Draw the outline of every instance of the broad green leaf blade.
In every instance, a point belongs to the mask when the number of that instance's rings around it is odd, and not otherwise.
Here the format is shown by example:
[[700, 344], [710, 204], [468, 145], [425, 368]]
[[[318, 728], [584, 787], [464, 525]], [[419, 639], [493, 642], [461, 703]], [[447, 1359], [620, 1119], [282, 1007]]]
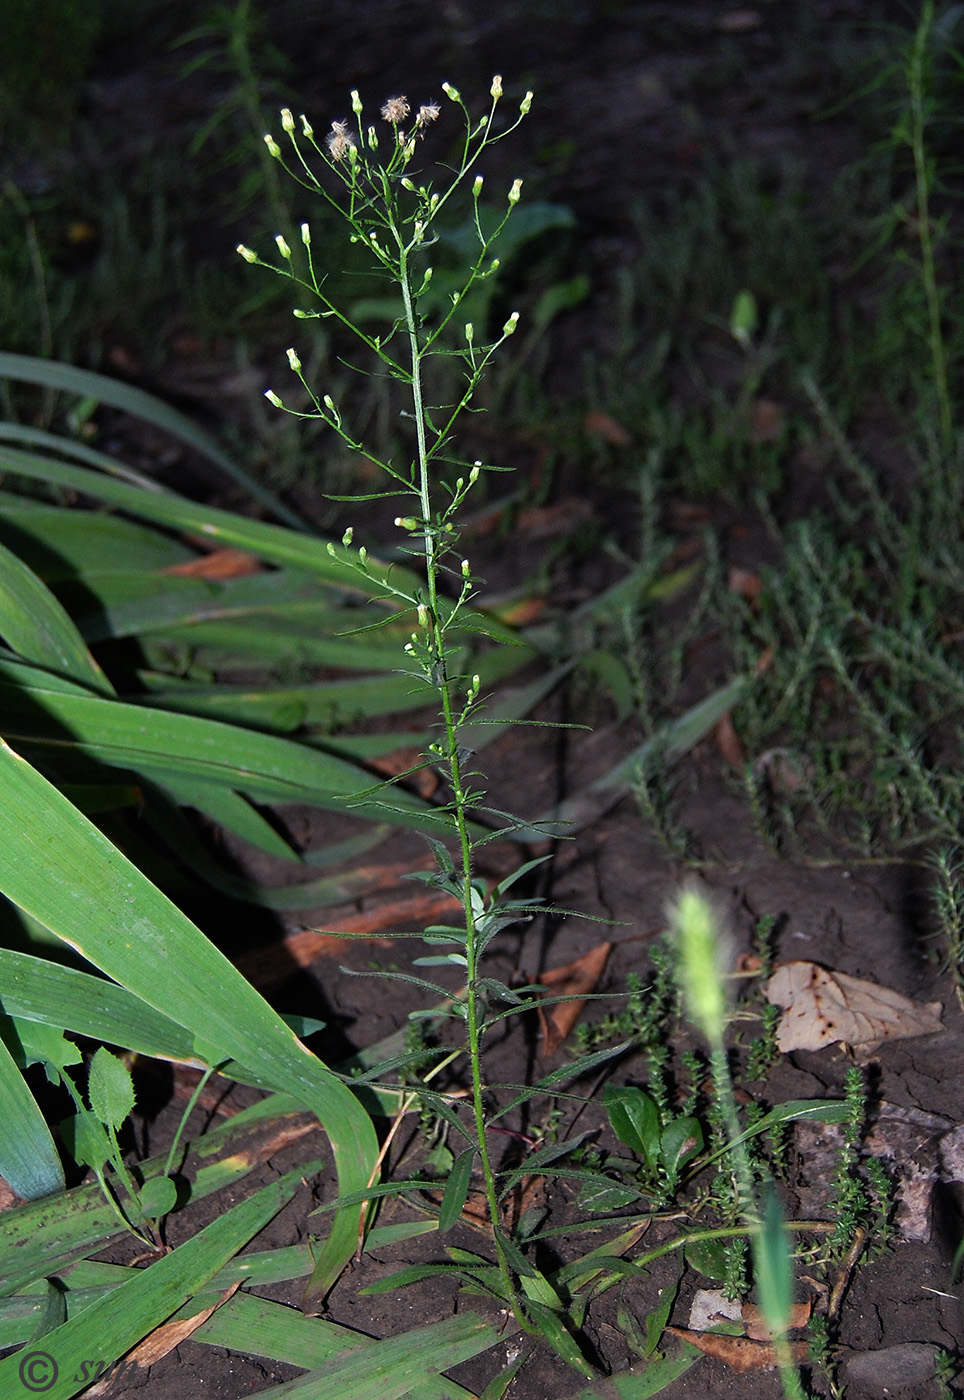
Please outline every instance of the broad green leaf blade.
[[280, 526], [247, 519], [234, 513], [170, 496], [160, 496], [108, 478], [96, 472], [0, 445], [0, 468], [26, 478], [64, 486], [124, 510], [140, 518], [202, 534], [211, 544], [234, 545], [274, 564], [304, 569], [355, 594], [378, 594], [388, 580], [410, 597], [421, 584], [416, 575], [401, 567], [387, 565], [368, 555], [369, 580], [354, 568], [357, 555], [339, 545], [328, 546], [326, 542]]
[[661, 1127], [660, 1112], [653, 1098], [638, 1087], [607, 1085], [604, 1094], [604, 1102], [613, 1130], [620, 1141], [643, 1158], [649, 1168], [655, 1170], [659, 1158]]
[[99, 761], [164, 781], [169, 777], [191, 777], [230, 788], [267, 801], [303, 802], [342, 811], [347, 808], [407, 825], [449, 828], [449, 823], [420, 799], [396, 787], [369, 797], [374, 784], [371, 776], [349, 763], [315, 747], [212, 720], [104, 699], [48, 682], [46, 674], [24, 667], [22, 686], [0, 679], [0, 733], [30, 752], [50, 756], [78, 751]]
[[[299, 1098], [323, 1123], [334, 1152], [342, 1193], [368, 1186], [379, 1149], [371, 1121], [350, 1091], [312, 1054], [214, 945], [47, 781], [0, 740], [0, 810], [8, 814], [0, 844], [0, 891], [112, 978], [210, 1044], [218, 1056], [252, 1066], [266, 1082]], [[313, 1281], [317, 1291], [326, 1291], [355, 1249], [358, 1214], [338, 1213]]]
[[297, 1379], [261, 1392], [272, 1400], [344, 1400], [398, 1400], [413, 1388], [421, 1394], [421, 1386], [435, 1373], [449, 1369], [493, 1346], [501, 1339], [498, 1331], [480, 1318], [465, 1314], [381, 1341], [374, 1347], [358, 1347]]
[[59, 1156], [42, 1114], [5, 1042], [0, 1037], [0, 1120], [3, 1124], [3, 1131], [0, 1135], [0, 1174], [17, 1195], [27, 1200], [33, 1200], [64, 1189], [65, 1181]]
[[49, 450], [113, 475], [143, 489], [166, 494], [175, 494], [153, 479], [131, 468], [116, 458], [95, 449], [75, 439], [26, 425], [0, 420], [0, 440], [28, 447]]
[[211, 461], [280, 519], [296, 530], [305, 529], [304, 523], [269, 491], [256, 482], [205, 432], [188, 418], [155, 396], [128, 384], [97, 373], [58, 362], [9, 353], [0, 353], [0, 376], [41, 385], [97, 400], [151, 423], [178, 438]]
[[145, 571], [156, 572], [196, 559], [196, 552], [167, 533], [101, 510], [70, 508], [0, 494], [0, 540], [51, 586], [84, 574], [92, 578], [94, 594], [99, 597], [99, 584], [113, 573], [142, 575]]
[[4, 546], [0, 544], [0, 633], [11, 648], [28, 661], [52, 671], [63, 673], [98, 692], [112, 694], [113, 689], [65, 610], [51, 592], [18, 557]]
[[[41, 1350], [53, 1364], [45, 1373], [58, 1378], [43, 1390], [50, 1400], [68, 1400], [86, 1387], [90, 1379], [83, 1363], [93, 1357], [110, 1365], [193, 1296], [294, 1196], [303, 1178], [299, 1168], [238, 1205], [146, 1269], [136, 1271], [131, 1279], [44, 1337]], [[26, 1353], [18, 1353], [0, 1362], [0, 1394], [17, 1395]]]
[[118, 1130], [132, 1111], [135, 1103], [133, 1080], [127, 1067], [114, 1055], [101, 1045], [92, 1057], [88, 1079], [88, 1097], [91, 1108], [102, 1124]]

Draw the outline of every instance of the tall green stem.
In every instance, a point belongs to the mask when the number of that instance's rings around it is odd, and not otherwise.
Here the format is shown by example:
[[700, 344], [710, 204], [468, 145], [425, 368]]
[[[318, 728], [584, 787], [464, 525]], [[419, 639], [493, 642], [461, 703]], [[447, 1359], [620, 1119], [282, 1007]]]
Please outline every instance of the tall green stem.
[[432, 522], [431, 484], [421, 376], [422, 349], [410, 277], [408, 248], [401, 244], [399, 257], [400, 279], [411, 358], [411, 390], [416, 431], [418, 466], [418, 484], [428, 592], [428, 622], [434, 679], [441, 696], [446, 764], [453, 790], [453, 808], [460, 849], [463, 911], [465, 916], [466, 1002], [466, 1028], [472, 1080], [472, 1101], [476, 1135], [500, 1271], [508, 1298], [516, 1297], [510, 1267], [500, 1240], [498, 1204], [494, 1175], [487, 1146], [481, 1060], [481, 1040], [480, 1009], [477, 991], [478, 971], [477, 929], [473, 902], [471, 842], [467, 818], [467, 797], [463, 783], [457, 729], [438, 607], [438, 546]]

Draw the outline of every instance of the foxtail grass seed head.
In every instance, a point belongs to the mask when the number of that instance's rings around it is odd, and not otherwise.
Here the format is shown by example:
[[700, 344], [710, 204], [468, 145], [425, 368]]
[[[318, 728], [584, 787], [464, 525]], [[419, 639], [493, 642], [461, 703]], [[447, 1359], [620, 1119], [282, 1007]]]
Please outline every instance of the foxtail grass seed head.
[[290, 109], [285, 108], [281, 110], [282, 125], [285, 132], [289, 134], [293, 133], [295, 129], [295, 119]]
[[406, 118], [410, 111], [410, 104], [405, 96], [396, 96], [388, 99], [381, 109], [381, 115], [384, 121], [397, 126], [402, 121]]
[[238, 244], [236, 249], [237, 253], [247, 262], [252, 264], [257, 262], [258, 256], [254, 251], [242, 244]]
[[495, 101], [502, 97], [502, 80], [501, 75], [495, 75], [492, 80], [490, 91], [490, 95]]
[[716, 915], [707, 897], [691, 885], [683, 888], [670, 910], [671, 923], [676, 935], [678, 963], [678, 978], [689, 1018], [714, 1049], [721, 1046], [727, 1018], [726, 998], [724, 988], [724, 942]]
[[287, 355], [290, 367], [295, 373], [300, 373], [302, 368], [302, 364], [294, 348], [287, 348]]
[[264, 136], [264, 141], [270, 154], [275, 158], [281, 159], [281, 151], [280, 147], [270, 133]]
[[292, 255], [290, 247], [283, 235], [279, 234], [275, 238], [276, 245], [283, 259], [290, 260]]

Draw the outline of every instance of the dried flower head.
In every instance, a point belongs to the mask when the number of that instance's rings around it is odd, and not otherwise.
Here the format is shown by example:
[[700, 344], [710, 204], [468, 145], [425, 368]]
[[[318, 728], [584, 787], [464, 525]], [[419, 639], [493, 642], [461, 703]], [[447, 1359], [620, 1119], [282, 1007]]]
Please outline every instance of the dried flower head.
[[335, 161], [343, 159], [354, 146], [354, 142], [348, 132], [347, 123], [343, 121], [334, 121], [326, 140], [330, 158]]
[[405, 96], [396, 96], [388, 99], [381, 109], [381, 116], [385, 121], [397, 126], [409, 114], [410, 106]]
[[420, 105], [416, 117], [416, 125], [419, 130], [438, 119], [441, 109], [437, 103], [428, 103]]

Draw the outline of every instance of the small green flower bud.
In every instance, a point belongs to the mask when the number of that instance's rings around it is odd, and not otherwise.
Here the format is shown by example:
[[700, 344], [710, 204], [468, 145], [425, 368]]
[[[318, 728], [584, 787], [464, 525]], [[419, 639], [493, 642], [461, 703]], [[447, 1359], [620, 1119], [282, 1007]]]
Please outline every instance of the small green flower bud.
[[311, 244], [310, 226], [306, 222], [301, 224], [300, 232], [303, 244], [307, 247]]
[[367, 139], [370, 149], [377, 150], [378, 146], [378, 138], [376, 128], [372, 124], [367, 131]]
[[265, 391], [264, 396], [277, 408], [283, 408], [283, 403], [279, 396], [271, 389]]
[[236, 249], [237, 253], [248, 263], [254, 263], [258, 261], [258, 256], [254, 251], [242, 244], [238, 244]]
[[470, 345], [474, 338], [474, 328], [473, 323], [469, 322], [465, 326], [464, 331], [466, 340]]
[[470, 576], [470, 567], [469, 562], [466, 558], [461, 561], [461, 573], [463, 578], [468, 579]]
[[327, 551], [330, 556], [335, 557], [335, 548], [333, 543], [329, 542], [327, 544]]
[[359, 548], [358, 553], [359, 561], [363, 564], [367, 561], [367, 549], [363, 546]]
[[336, 412], [335, 405], [330, 395], [324, 395], [323, 402], [328, 411], [333, 413]]
[[473, 694], [478, 693], [481, 683], [479, 674], [474, 674], [472, 678], [471, 686]]
[[275, 242], [282, 257], [286, 260], [290, 260], [292, 255], [290, 247], [283, 235], [279, 234], [275, 236]]
[[288, 108], [281, 109], [281, 118], [284, 131], [289, 134], [294, 132], [295, 128], [295, 122], [293, 114]]
[[443, 91], [449, 99], [458, 103], [461, 99], [460, 91], [446, 81], [442, 85]]
[[456, 480], [455, 487], [455, 493], [456, 495], [462, 491], [464, 487], [464, 480], [461, 476]]
[[519, 312], [513, 312], [503, 327], [503, 336], [509, 336], [515, 332], [519, 319]]
[[347, 548], [351, 545], [353, 537], [353, 527], [348, 527], [344, 532], [342, 539], [342, 543], [343, 547]]
[[490, 90], [490, 94], [493, 99], [499, 99], [502, 95], [502, 80], [501, 75], [494, 75]]
[[358, 90], [352, 90], [350, 95], [352, 104], [352, 110], [356, 116], [360, 116], [362, 112], [363, 107]]
[[397, 527], [410, 531], [416, 531], [419, 527], [419, 523], [414, 517], [396, 517], [394, 522]]
[[276, 158], [280, 158], [281, 154], [280, 148], [274, 139], [269, 133], [264, 136], [264, 141], [271, 155]]
[[481, 470], [481, 464], [477, 463], [472, 468], [469, 475], [469, 481], [470, 485], [474, 485], [478, 481]]
[[520, 105], [520, 113], [523, 117], [528, 114], [530, 110], [534, 94], [530, 91], [528, 91]]
[[427, 628], [429, 620], [427, 607], [423, 604], [419, 604], [417, 608], [417, 613], [419, 625], [423, 628]]
[[306, 139], [313, 139], [313, 128], [304, 114], [301, 114], [301, 119], [303, 133]]
[[416, 187], [411, 178], [406, 176], [400, 182], [402, 188], [409, 192], [416, 192]]
[[516, 179], [511, 188], [508, 196], [508, 200], [511, 205], [517, 204], [521, 196], [521, 190], [523, 182], [521, 179]]
[[472, 190], [473, 198], [478, 199], [484, 183], [483, 176], [480, 174], [475, 177]]
[[404, 645], [403, 651], [410, 655], [414, 655], [415, 649], [411, 642], [409, 642]]
[[290, 367], [295, 373], [300, 373], [302, 368], [302, 364], [294, 348], [287, 348], [287, 355]]

